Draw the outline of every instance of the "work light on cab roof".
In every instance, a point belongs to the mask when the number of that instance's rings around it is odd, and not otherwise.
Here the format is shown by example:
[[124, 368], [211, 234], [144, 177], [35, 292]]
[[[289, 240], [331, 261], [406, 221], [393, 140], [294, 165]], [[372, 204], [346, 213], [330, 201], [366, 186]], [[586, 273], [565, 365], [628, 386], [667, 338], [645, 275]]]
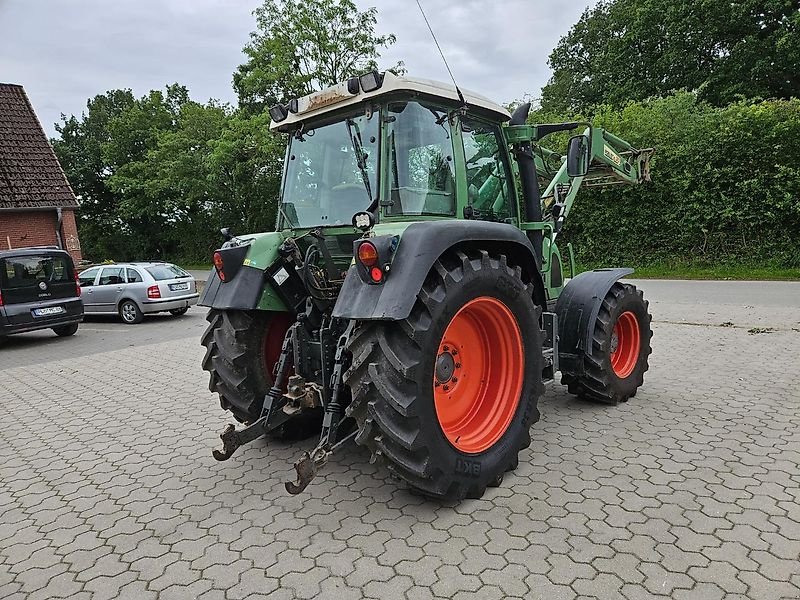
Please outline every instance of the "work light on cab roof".
[[[331, 454], [351, 440], [364, 446], [410, 487], [430, 496], [452, 499], [479, 497], [518, 465], [518, 452], [529, 445], [544, 383], [554, 381], [558, 372], [571, 393], [610, 405], [634, 397], [648, 367], [651, 331], [647, 302], [634, 286], [620, 281], [631, 269], [603, 269], [577, 274], [571, 244], [562, 253], [560, 235], [580, 188], [648, 182], [651, 149], [638, 149], [604, 129], [579, 122], [528, 124], [529, 103], [512, 112], [480, 94], [445, 83], [373, 71], [270, 109], [272, 131], [287, 134], [287, 150], [275, 232], [232, 236], [214, 254], [215, 267], [201, 301], [210, 311], [203, 367], [211, 373], [210, 389], [245, 427], [228, 426], [221, 436], [223, 447], [213, 455], [225, 461], [242, 445], [266, 434], [294, 436], [319, 432], [318, 446], [296, 462], [297, 480], [285, 486], [293, 494], [303, 491]], [[557, 132], [571, 132], [573, 138], [558, 152], [543, 147], [543, 139]]]
[[270, 116], [274, 122], [279, 123], [285, 120], [289, 113], [296, 114], [303, 114], [338, 103], [356, 96], [362, 91], [368, 93], [380, 89], [383, 82], [384, 75], [376, 71], [371, 71], [358, 77], [354, 77], [344, 82], [315, 93], [291, 100], [285, 105], [279, 104], [269, 108]]

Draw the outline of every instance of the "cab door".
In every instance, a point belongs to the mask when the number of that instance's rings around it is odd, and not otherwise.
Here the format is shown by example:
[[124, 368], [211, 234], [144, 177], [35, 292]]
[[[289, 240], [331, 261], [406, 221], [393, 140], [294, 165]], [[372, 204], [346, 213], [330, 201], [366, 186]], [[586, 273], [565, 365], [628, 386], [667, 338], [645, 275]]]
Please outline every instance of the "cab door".
[[97, 284], [93, 289], [93, 300], [95, 312], [110, 313], [116, 313], [118, 304], [123, 291], [125, 282], [124, 275], [124, 267], [108, 266], [102, 268]]

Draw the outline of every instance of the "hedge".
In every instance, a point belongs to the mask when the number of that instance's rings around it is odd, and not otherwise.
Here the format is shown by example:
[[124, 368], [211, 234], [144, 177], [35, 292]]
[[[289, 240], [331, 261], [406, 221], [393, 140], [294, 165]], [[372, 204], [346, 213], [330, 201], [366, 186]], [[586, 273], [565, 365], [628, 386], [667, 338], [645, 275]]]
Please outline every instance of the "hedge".
[[[668, 97], [629, 104], [623, 108], [600, 107], [591, 121], [609, 130], [638, 147], [656, 147], [656, 153], [652, 160], [652, 183], [636, 186], [615, 186], [581, 191], [565, 228], [565, 237], [574, 244], [579, 262], [585, 265], [620, 264], [635, 266], [672, 263], [757, 265], [781, 268], [800, 268], [800, 100], [741, 101], [718, 109], [699, 101], [692, 93], [682, 92]], [[538, 114], [534, 117], [551, 119], [555, 116]]]

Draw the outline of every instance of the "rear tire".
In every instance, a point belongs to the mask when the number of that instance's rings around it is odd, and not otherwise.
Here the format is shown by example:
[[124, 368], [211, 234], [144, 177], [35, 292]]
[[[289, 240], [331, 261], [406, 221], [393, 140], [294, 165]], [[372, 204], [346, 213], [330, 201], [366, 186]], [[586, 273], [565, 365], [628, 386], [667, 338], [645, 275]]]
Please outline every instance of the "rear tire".
[[[210, 373], [209, 390], [219, 394], [221, 408], [230, 411], [238, 421], [249, 424], [260, 417], [265, 395], [272, 386], [274, 365], [279, 358], [285, 334], [292, 322], [291, 316], [287, 313], [259, 311], [226, 310], [210, 309], [206, 317], [209, 324], [200, 342], [207, 348], [201, 367]], [[272, 434], [285, 439], [300, 439], [319, 432], [321, 421], [321, 409], [304, 409]]]
[[57, 336], [62, 337], [68, 337], [73, 335], [77, 332], [79, 327], [79, 323], [72, 323], [74, 324], [65, 325], [57, 327], [52, 328], [52, 330]]
[[182, 307], [184, 308], [174, 309], [169, 311], [171, 315], [177, 317], [185, 315], [188, 312], [189, 308], [187, 307]]
[[[532, 301], [532, 287], [523, 281], [520, 268], [509, 266], [505, 256], [478, 252], [453, 252], [436, 261], [408, 318], [398, 322], [362, 322], [350, 339], [352, 362], [344, 377], [353, 397], [346, 414], [355, 418], [360, 430], [355, 440], [370, 449], [374, 457], [383, 456], [390, 470], [422, 494], [452, 500], [481, 497], [489, 486], [499, 485], [505, 472], [517, 467], [519, 451], [530, 445], [529, 427], [540, 418], [536, 403], [544, 390], [542, 379], [542, 333], [539, 322], [540, 310]], [[445, 383], [453, 390], [443, 395]]]
[[137, 303], [131, 300], [124, 300], [119, 306], [119, 315], [123, 322], [130, 325], [139, 324], [144, 320], [144, 315]]
[[644, 380], [644, 373], [649, 369], [648, 358], [651, 353], [651, 316], [649, 312], [649, 303], [645, 300], [642, 292], [632, 285], [616, 282], [604, 298], [593, 332], [592, 342], [593, 356], [583, 356], [584, 372], [580, 374], [562, 373], [562, 384], [567, 385], [569, 392], [585, 399], [613, 405], [625, 401], [634, 396]]

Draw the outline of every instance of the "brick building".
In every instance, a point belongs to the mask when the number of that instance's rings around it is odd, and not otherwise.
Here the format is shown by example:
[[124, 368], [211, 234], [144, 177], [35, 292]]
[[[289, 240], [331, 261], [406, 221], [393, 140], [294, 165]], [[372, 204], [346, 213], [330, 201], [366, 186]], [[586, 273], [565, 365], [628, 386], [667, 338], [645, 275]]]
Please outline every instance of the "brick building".
[[18, 85], [0, 83], [0, 249], [47, 245], [55, 245], [68, 250], [76, 261], [82, 259], [77, 229], [75, 212], [79, 206], [72, 189], [23, 88]]

